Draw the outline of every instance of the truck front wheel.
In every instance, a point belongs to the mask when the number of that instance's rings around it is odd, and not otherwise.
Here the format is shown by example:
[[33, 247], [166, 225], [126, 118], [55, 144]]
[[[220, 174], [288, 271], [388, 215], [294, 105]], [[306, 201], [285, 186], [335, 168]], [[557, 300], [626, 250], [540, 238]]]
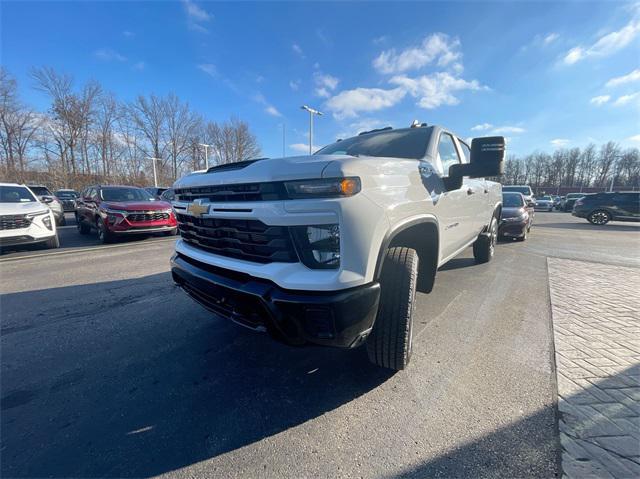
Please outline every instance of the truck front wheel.
[[407, 247], [393, 247], [388, 249], [384, 262], [381, 277], [381, 296], [376, 320], [372, 331], [367, 340], [367, 350], [370, 361], [379, 366], [395, 370], [402, 370], [408, 365], [412, 351], [413, 313], [418, 272], [418, 256], [415, 250]]

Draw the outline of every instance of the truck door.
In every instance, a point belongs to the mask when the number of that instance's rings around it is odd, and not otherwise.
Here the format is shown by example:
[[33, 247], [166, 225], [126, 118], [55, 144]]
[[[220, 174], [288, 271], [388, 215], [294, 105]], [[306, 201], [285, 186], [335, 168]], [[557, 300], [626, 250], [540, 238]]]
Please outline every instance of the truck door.
[[[436, 208], [439, 220], [441, 240], [441, 259], [449, 256], [456, 252], [477, 235], [477, 209], [475, 205], [475, 201], [481, 192], [465, 178], [461, 188], [443, 192]], [[440, 171], [445, 184], [448, 177], [448, 172], [451, 165], [460, 163], [460, 157], [452, 136], [448, 133], [442, 132], [438, 141], [436, 167]]]
[[[489, 186], [484, 178], [463, 178], [463, 186], [466, 185], [473, 191], [472, 200], [476, 214], [475, 220], [476, 222], [475, 227], [478, 235], [490, 219], [495, 205], [491, 203], [490, 199]], [[470, 163], [471, 152], [470, 147], [460, 139], [456, 138], [462, 162], [465, 163]]]

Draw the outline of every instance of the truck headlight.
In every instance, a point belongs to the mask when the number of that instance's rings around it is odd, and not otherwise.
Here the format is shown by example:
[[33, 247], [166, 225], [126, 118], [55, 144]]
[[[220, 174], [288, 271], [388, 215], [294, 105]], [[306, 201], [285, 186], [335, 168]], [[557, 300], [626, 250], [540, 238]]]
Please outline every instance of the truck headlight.
[[299, 226], [291, 228], [292, 233], [300, 259], [308, 267], [314, 269], [335, 269], [339, 267], [340, 263], [340, 233], [338, 224], [332, 224], [328, 225]]
[[285, 182], [285, 186], [290, 199], [318, 198], [325, 197], [345, 197], [352, 196], [358, 193], [361, 188], [360, 179], [356, 177], [350, 177], [348, 178], [333, 178], [310, 180], [304, 180]]

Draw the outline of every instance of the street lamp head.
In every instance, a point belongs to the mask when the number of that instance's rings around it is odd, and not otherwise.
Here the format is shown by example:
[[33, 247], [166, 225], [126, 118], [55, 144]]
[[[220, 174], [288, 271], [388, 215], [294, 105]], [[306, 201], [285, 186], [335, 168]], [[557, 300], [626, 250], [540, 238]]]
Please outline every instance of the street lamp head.
[[202, 143], [198, 143], [200, 144], [198, 145], [206, 148], [211, 147], [211, 145], [206, 144]]
[[309, 112], [309, 113], [321, 116], [323, 113], [306, 105], [302, 105], [301, 108], [302, 109]]

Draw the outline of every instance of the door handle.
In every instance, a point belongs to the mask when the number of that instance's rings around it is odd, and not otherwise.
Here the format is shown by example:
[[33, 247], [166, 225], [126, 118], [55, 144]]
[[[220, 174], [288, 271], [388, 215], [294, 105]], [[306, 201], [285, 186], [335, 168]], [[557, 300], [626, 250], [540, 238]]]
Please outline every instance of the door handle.
[[484, 189], [484, 193], [487, 194], [488, 194], [489, 190], [488, 189]]
[[472, 188], [468, 188], [467, 191], [467, 195], [471, 195], [475, 193], [475, 192]]

